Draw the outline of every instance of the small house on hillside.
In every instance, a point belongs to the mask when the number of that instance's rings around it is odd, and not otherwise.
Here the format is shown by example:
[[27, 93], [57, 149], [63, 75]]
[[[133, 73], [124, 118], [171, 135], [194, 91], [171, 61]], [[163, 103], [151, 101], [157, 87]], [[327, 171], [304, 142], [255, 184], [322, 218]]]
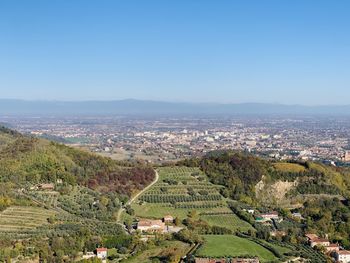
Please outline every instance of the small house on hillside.
[[260, 214], [260, 217], [267, 220], [271, 220], [273, 219], [278, 220], [279, 218], [279, 216], [278, 212], [274, 211], [273, 212]]
[[318, 246], [328, 247], [330, 244], [329, 240], [324, 238], [317, 238], [310, 241], [310, 243], [311, 247]]
[[96, 249], [97, 257], [98, 258], [104, 260], [108, 259], [107, 258], [108, 251], [107, 248], [98, 248]]
[[344, 250], [342, 250], [335, 253], [335, 258], [337, 262], [345, 263], [349, 263], [350, 261], [350, 251]]
[[166, 223], [173, 223], [174, 222], [174, 218], [170, 215], [166, 215], [165, 217], [164, 215], [163, 222]]
[[326, 253], [337, 252], [341, 249], [340, 248], [338, 244], [330, 244], [330, 245], [325, 247], [326, 251]]
[[137, 225], [137, 230], [139, 230], [142, 232], [164, 232], [166, 229], [165, 223], [161, 220], [150, 220], [144, 219], [146, 220], [140, 220]]
[[329, 247], [330, 245], [330, 243], [328, 239], [324, 238], [320, 238], [318, 235], [314, 234], [305, 234], [309, 242], [311, 247], [318, 246]]
[[305, 233], [305, 237], [307, 237], [308, 241], [311, 242], [311, 240], [319, 238], [318, 237], [318, 235], [310, 233], [306, 234]]

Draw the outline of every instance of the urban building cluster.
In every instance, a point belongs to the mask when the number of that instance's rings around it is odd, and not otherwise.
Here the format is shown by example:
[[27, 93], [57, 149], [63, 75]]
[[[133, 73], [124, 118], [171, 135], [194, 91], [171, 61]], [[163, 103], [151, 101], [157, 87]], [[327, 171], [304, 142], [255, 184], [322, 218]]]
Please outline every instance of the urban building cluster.
[[79, 116], [69, 117], [11, 117], [1, 116], [0, 121], [22, 132], [59, 141], [68, 144], [80, 147], [86, 147], [93, 151], [118, 159], [144, 159], [151, 162], [158, 162], [169, 161], [204, 154], [210, 151], [224, 149], [232, 149], [248, 151], [271, 158], [282, 160], [289, 159], [297, 159], [323, 161], [336, 165], [350, 162], [350, 129], [347, 117], [309, 117], [305, 116], [291, 117], [266, 116], [262, 117], [255, 116], [175, 117], [100, 116], [96, 117]]

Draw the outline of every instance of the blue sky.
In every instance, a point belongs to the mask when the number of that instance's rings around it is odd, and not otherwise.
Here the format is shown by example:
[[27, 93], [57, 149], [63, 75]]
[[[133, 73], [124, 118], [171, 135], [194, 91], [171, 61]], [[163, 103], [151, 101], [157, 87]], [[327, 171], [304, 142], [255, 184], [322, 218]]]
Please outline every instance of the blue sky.
[[131, 98], [173, 101], [208, 102], [265, 102], [293, 104], [350, 104], [350, 1], [295, 0], [291, 1], [271, 0], [208, 0], [113, 0], [49, 0], [1, 0], [0, 5], [0, 98], [66, 100], [106, 100]]

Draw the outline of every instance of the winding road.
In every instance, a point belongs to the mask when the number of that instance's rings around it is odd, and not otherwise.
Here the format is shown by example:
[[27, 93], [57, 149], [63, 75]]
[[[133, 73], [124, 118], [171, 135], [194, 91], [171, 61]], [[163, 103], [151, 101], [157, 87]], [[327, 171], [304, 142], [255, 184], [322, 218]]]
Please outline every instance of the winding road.
[[125, 206], [130, 205], [141, 195], [145, 192], [156, 183], [159, 179], [159, 175], [157, 171], [155, 170], [154, 169], [155, 173], [155, 179], [147, 186], [142, 190], [139, 192], [127, 202], [124, 206], [119, 209], [117, 216], [117, 222], [121, 224], [123, 223], [119, 221], [122, 213], [125, 209]]

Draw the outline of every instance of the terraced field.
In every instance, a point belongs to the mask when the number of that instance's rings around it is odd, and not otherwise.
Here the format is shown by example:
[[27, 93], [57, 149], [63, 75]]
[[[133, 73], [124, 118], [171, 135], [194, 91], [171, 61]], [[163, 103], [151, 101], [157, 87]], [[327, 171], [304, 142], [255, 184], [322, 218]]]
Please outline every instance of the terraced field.
[[56, 208], [58, 204], [58, 202], [59, 192], [51, 191], [33, 191], [28, 194], [36, 200], [46, 205], [46, 206]]
[[47, 219], [56, 213], [53, 211], [37, 207], [26, 207], [12, 206], [0, 213], [0, 233], [12, 233], [21, 234], [33, 232], [38, 227], [43, 225], [47, 223]]
[[159, 176], [158, 182], [142, 195], [138, 199], [132, 206], [137, 217], [160, 218], [167, 214], [170, 214], [175, 217], [182, 219], [186, 217], [189, 211], [194, 210], [201, 212], [206, 212], [209, 210], [214, 213], [227, 213], [231, 212], [222, 196], [219, 193], [220, 186], [217, 186], [210, 183], [207, 178], [198, 168], [180, 167], [163, 167], [158, 170]]

